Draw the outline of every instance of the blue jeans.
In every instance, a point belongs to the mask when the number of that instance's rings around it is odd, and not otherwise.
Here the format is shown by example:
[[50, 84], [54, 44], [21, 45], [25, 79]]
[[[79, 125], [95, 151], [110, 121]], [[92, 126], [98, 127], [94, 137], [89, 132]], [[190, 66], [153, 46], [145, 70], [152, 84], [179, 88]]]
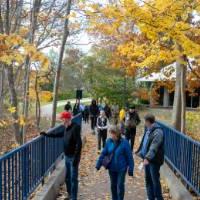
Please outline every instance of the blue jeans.
[[67, 191], [70, 197], [70, 200], [77, 200], [78, 188], [78, 165], [74, 167], [73, 164], [73, 162], [74, 158], [72, 157], [65, 156], [66, 175], [65, 181], [66, 183]]
[[155, 165], [157, 164], [150, 163], [149, 165], [145, 166], [145, 176], [146, 188], [147, 192], [148, 200], [164, 200], [162, 196], [162, 191], [160, 181], [160, 165]]
[[109, 171], [111, 186], [112, 200], [122, 200], [124, 199], [125, 189], [125, 183], [126, 171], [118, 172], [110, 171], [109, 169]]

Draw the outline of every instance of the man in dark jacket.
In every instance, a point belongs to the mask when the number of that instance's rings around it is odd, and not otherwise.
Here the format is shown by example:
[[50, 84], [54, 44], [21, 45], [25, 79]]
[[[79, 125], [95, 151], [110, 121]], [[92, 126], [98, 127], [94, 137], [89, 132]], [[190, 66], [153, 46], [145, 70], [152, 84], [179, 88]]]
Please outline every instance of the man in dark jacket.
[[104, 108], [105, 113], [107, 118], [110, 119], [112, 115], [111, 109], [107, 103]]
[[48, 133], [42, 132], [41, 134], [48, 137], [63, 137], [64, 143], [65, 164], [66, 166], [66, 177], [65, 182], [66, 180], [67, 191], [71, 200], [77, 200], [78, 186], [78, 170], [81, 154], [82, 145], [81, 136], [81, 127], [77, 124], [72, 122], [72, 116], [70, 112], [65, 111], [60, 114], [60, 118], [63, 122], [63, 124], [51, 129], [46, 132]]
[[90, 113], [91, 123], [91, 128], [93, 131], [94, 134], [94, 130], [96, 126], [97, 120], [97, 118], [99, 114], [99, 110], [96, 100], [92, 100], [92, 102], [89, 109]]
[[151, 114], [147, 114], [145, 117], [145, 133], [143, 137], [142, 141], [138, 150], [136, 153], [138, 155], [143, 159], [143, 165], [145, 169], [145, 179], [146, 183], [147, 195], [149, 200], [163, 200], [162, 193], [162, 191], [160, 181], [160, 168], [164, 161], [164, 137], [163, 132], [161, 128], [155, 121], [155, 116]]
[[81, 111], [80, 103], [80, 99], [77, 99], [75, 104], [74, 105], [73, 110], [73, 114], [74, 116], [80, 113]]
[[138, 113], [135, 108], [135, 106], [130, 106], [129, 110], [126, 114], [125, 119], [125, 136], [128, 141], [130, 141], [130, 143], [132, 151], [133, 151], [135, 141], [136, 131], [136, 126], [139, 125], [140, 121], [141, 121]]
[[68, 112], [71, 112], [72, 110], [71, 102], [69, 100], [65, 106], [64, 105], [64, 110]]

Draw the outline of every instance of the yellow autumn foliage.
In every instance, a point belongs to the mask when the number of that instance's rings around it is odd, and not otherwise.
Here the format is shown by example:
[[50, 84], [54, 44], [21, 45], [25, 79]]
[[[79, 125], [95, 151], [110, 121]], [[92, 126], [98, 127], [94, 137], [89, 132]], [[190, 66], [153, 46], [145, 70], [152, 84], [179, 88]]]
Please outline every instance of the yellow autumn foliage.
[[[113, 58], [116, 58], [116, 54], [128, 62], [131, 68], [135, 68], [134, 73], [144, 67], [149, 69], [149, 72], [158, 71], [165, 64], [171, 63], [179, 59], [179, 57], [184, 55], [199, 60], [200, 46], [200, 41], [198, 37], [200, 33], [199, 25], [194, 25], [194, 13], [199, 14], [200, 10], [199, 0], [190, 1], [186, 0], [177, 1], [171, 0], [162, 1], [164, 0], [139, 1], [135, 0], [124, 0], [114, 4], [108, 4], [99, 6], [98, 4], [91, 4], [90, 8], [86, 11], [90, 25], [88, 29], [89, 33], [97, 35], [100, 39], [99, 45], [105, 48], [112, 48], [113, 54]], [[121, 64], [118, 59], [113, 59], [112, 61], [117, 63], [112, 66], [116, 66]], [[176, 48], [178, 44], [180, 48]]]
[[[6, 65], [17, 64], [15, 65], [23, 64], [25, 60], [26, 56], [29, 56], [32, 62], [40, 62], [41, 64], [41, 66], [46, 67], [49, 65], [49, 62], [47, 58], [43, 53], [39, 52], [38, 51], [36, 47], [34, 47], [34, 45], [27, 43], [20, 35], [14, 34], [7, 35], [5, 34], [0, 34], [0, 62], [6, 64]], [[23, 31], [24, 31], [24, 35], [25, 34], [25, 30], [20, 30]]]

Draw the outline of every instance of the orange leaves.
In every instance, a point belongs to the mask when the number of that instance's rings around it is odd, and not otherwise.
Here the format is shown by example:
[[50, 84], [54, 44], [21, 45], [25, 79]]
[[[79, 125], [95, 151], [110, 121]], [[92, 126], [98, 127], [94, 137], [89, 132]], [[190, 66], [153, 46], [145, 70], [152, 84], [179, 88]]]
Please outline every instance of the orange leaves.
[[140, 89], [136, 91], [135, 96], [142, 100], [149, 100], [149, 93], [148, 89], [144, 88], [140, 88]]

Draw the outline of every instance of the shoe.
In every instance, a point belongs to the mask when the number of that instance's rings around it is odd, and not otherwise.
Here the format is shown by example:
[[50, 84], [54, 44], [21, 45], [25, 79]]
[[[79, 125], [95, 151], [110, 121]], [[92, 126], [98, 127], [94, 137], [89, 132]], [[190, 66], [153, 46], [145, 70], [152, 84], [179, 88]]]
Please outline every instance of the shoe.
[[97, 154], [100, 154], [101, 152], [101, 150], [99, 150], [98, 149]]

